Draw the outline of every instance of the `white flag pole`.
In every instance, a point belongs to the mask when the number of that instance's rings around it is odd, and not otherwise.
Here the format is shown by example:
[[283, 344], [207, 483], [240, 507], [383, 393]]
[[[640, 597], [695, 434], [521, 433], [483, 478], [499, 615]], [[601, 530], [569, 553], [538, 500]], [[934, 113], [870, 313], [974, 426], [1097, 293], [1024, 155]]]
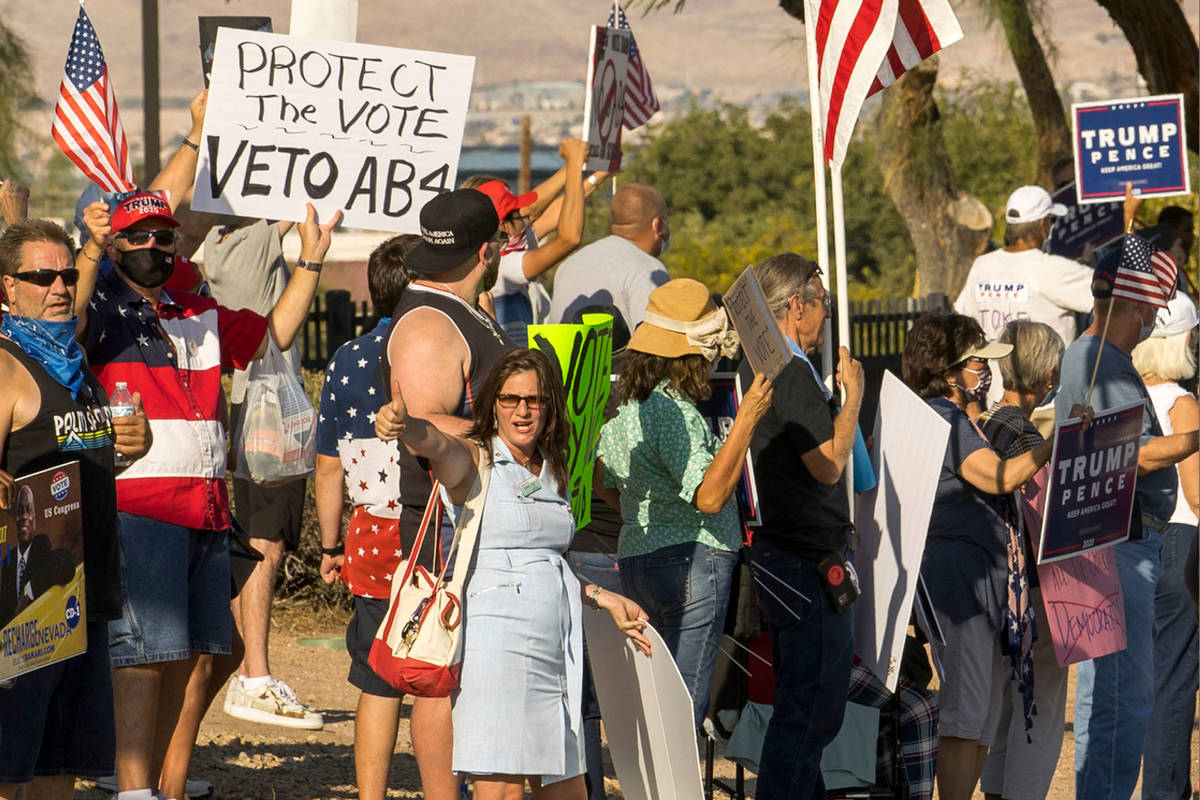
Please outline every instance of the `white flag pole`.
[[[806, 9], [805, 35], [807, 62], [815, 192], [818, 262], [822, 269], [822, 282], [826, 291], [830, 291], [829, 275], [830, 271], [826, 198], [826, 185], [823, 137], [822, 106], [819, 83], [819, 71], [813, 21], [816, 17], [812, 4], [808, 2]], [[832, 330], [830, 320], [824, 323], [824, 344], [822, 350], [822, 375], [829, 376], [833, 374]]]
[[[848, 307], [848, 286], [844, 215], [843, 190], [840, 163], [834, 163], [830, 165], [831, 176], [836, 270], [837, 268], [836, 293], [839, 343], [850, 350], [850, 323]], [[848, 509], [851, 523], [854, 521], [855, 504], [854, 499], [854, 459], [853, 447], [845, 465], [845, 474], [847, 478]]]

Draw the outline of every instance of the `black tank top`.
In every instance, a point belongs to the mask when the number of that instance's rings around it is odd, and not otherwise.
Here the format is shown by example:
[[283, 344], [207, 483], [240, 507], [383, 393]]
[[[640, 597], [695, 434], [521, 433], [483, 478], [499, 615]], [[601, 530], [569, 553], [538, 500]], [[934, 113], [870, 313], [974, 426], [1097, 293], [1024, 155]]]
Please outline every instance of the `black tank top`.
[[[406, 314], [419, 308], [430, 308], [443, 313], [461, 334], [470, 352], [470, 368], [458, 411], [459, 416], [469, 420], [473, 413], [473, 404], [492, 365], [506, 352], [515, 348], [498, 323], [473, 308], [460, 298], [448, 291], [419, 284], [408, 284], [393, 312], [381, 361], [383, 383], [386, 397], [390, 401], [391, 380], [388, 347], [397, 325]], [[400, 444], [399, 449], [400, 483], [400, 500], [403, 507], [399, 520], [399, 529], [404, 556], [407, 557], [432, 486], [428, 464], [422, 459], [418, 459]], [[420, 557], [425, 564], [432, 550], [424, 547]], [[427, 543], [437, 537], [426, 536]]]
[[88, 368], [84, 370], [85, 388], [79, 402], [43, 368], [10, 339], [0, 337], [0, 348], [12, 356], [28, 371], [38, 388], [41, 400], [39, 412], [27, 426], [9, 433], [0, 468], [12, 475], [19, 477], [73, 461], [79, 461], [83, 518], [83, 556], [86, 591], [86, 612], [90, 623], [120, 618], [122, 611], [122, 582], [120, 566], [113, 441], [114, 437], [104, 389]]

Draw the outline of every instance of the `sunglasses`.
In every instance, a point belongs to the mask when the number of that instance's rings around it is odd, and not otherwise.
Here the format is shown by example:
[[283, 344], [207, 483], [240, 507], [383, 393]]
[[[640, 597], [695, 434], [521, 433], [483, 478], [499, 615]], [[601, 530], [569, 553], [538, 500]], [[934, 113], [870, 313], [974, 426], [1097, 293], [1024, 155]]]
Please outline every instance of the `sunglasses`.
[[543, 404], [547, 403], [549, 398], [544, 395], [499, 394], [496, 399], [497, 404], [502, 408], [509, 410], [517, 408], [524, 401], [528, 409], [533, 410], [539, 410]]
[[80, 273], [75, 267], [61, 270], [41, 269], [12, 273], [12, 277], [44, 288], [51, 287], [60, 277], [66, 287], [77, 285]]
[[175, 230], [136, 230], [117, 233], [113, 238], [125, 239], [130, 244], [134, 246], [143, 246], [149, 243], [152, 238], [157, 245], [170, 246], [176, 243], [177, 237]]

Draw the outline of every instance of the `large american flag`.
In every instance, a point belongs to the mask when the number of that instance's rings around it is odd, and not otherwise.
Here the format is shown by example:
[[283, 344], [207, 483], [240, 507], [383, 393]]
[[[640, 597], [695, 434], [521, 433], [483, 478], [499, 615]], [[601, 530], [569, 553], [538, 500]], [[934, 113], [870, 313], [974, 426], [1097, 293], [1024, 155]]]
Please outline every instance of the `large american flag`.
[[840, 165], [844, 159], [861, 107], [867, 98], [890, 85], [903, 73], [944, 47], [962, 38], [962, 30], [947, 0], [805, 0], [809, 34], [815, 37], [818, 65], [818, 80], [824, 151], [826, 162]]
[[630, 43], [626, 80], [623, 125], [626, 129], [632, 130], [642, 125], [661, 108], [653, 89], [650, 77], [642, 59], [624, 11], [617, 4], [608, 17], [607, 26], [629, 31]]
[[1158, 249], [1150, 242], [1135, 234], [1126, 234], [1121, 258], [1113, 283], [1112, 296], [1127, 299], [1165, 309], [1170, 300], [1174, 298], [1177, 288], [1177, 266], [1173, 257], [1165, 251]]
[[85, 11], [81, 8], [74, 28], [52, 126], [52, 136], [64, 153], [87, 176], [107, 192], [126, 192], [136, 188], [124, 129], [119, 117], [116, 100], [97, 36]]

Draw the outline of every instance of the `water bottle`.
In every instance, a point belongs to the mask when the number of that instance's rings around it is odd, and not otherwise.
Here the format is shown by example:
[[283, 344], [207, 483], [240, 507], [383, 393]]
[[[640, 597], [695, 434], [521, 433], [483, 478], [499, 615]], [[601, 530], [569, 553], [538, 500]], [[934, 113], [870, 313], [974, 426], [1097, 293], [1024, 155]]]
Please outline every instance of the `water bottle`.
[[[132, 397], [126, 382], [117, 382], [114, 390], [110, 397], [110, 416], [114, 418], [133, 415], [135, 411], [133, 404]], [[134, 460], [119, 452], [114, 452], [114, 460], [117, 467], [126, 467]]]

